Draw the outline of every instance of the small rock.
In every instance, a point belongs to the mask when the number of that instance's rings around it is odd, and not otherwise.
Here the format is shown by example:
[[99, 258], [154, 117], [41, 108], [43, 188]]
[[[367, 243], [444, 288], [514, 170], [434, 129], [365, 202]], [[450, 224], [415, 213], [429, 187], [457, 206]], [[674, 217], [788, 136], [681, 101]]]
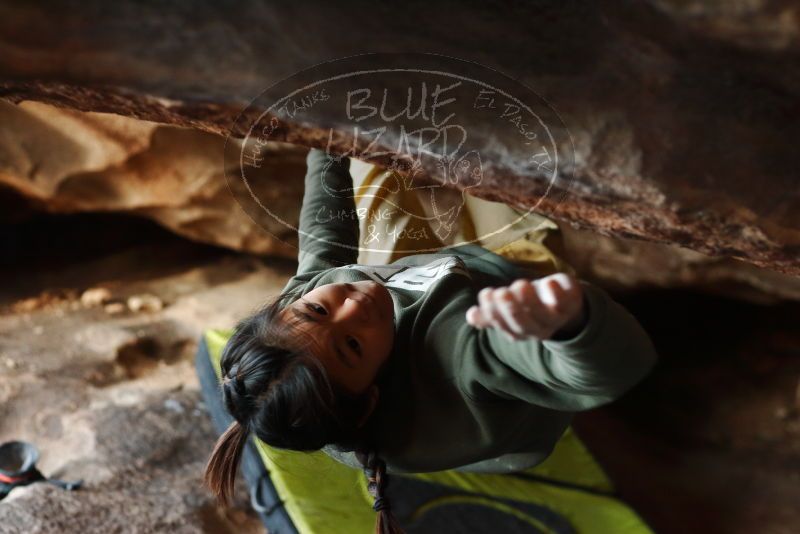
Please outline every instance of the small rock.
[[113, 303], [105, 304], [104, 308], [105, 312], [111, 315], [118, 314], [123, 312], [127, 309], [124, 303], [118, 302]]
[[34, 327], [32, 331], [35, 335], [42, 335], [44, 331], [44, 330], [43, 326], [39, 325], [38, 325]]
[[18, 312], [28, 312], [36, 310], [39, 306], [39, 299], [34, 297], [30, 297], [19, 301], [14, 305], [14, 310]]
[[155, 312], [160, 311], [163, 307], [163, 302], [157, 296], [150, 294], [142, 294], [138, 295], [135, 295], [128, 298], [127, 303], [128, 308], [133, 312]]
[[4, 365], [9, 369], [15, 369], [17, 366], [17, 362], [11, 358], [9, 357], [4, 357], [3, 360]]
[[80, 298], [82, 305], [89, 307], [98, 306], [103, 304], [111, 298], [111, 294], [109, 290], [105, 288], [90, 288], [83, 292]]

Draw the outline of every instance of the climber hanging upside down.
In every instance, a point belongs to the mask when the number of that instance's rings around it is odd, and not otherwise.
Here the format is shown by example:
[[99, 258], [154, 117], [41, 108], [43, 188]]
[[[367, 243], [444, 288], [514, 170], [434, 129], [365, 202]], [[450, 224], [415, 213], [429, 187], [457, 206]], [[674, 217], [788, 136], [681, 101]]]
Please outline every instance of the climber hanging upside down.
[[279, 297], [239, 323], [224, 350], [221, 362], [224, 402], [235, 421], [218, 441], [207, 466], [206, 482], [222, 501], [228, 501], [244, 445], [250, 432], [273, 447], [303, 451], [322, 450], [339, 461], [366, 470], [378, 515], [379, 529], [398, 531], [383, 491], [389, 473], [450, 470], [510, 472], [529, 468], [546, 458], [577, 412], [613, 401], [640, 380], [657, 360], [653, 344], [636, 319], [600, 288], [562, 272], [539, 278], [478, 245], [447, 246], [436, 253], [409, 255], [388, 265], [357, 264], [359, 236], [358, 218], [331, 218], [320, 224], [315, 216], [322, 209], [344, 213], [355, 209], [352, 196], [330, 196], [321, 183], [339, 191], [353, 187], [347, 157], [338, 160], [315, 148], [308, 154], [305, 195], [300, 217], [300, 248], [298, 269]]

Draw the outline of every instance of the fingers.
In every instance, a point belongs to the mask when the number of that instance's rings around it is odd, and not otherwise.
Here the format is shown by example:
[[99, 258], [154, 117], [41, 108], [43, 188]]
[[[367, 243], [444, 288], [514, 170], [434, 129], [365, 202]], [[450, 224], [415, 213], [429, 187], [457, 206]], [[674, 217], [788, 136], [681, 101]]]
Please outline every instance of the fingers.
[[467, 322], [473, 326], [478, 328], [495, 327], [507, 332], [510, 335], [515, 332], [509, 326], [500, 311], [495, 302], [500, 294], [495, 292], [500, 288], [495, 288], [487, 287], [478, 292], [478, 305], [468, 309], [466, 315]]
[[564, 306], [560, 304], [560, 299], [563, 299], [564, 291], [556, 280], [552, 279], [543, 279], [535, 281], [540, 302], [551, 312], [560, 312], [559, 306]]
[[466, 314], [466, 319], [469, 324], [477, 328], [495, 327], [513, 339], [522, 339], [532, 336], [547, 340], [561, 327], [580, 313], [583, 305], [582, 290], [576, 280], [565, 273], [556, 273], [549, 276], [535, 280], [520, 279], [513, 282], [510, 286], [497, 288], [484, 288], [478, 294], [478, 304], [469, 308]]
[[512, 336], [513, 332], [508, 325], [499, 308], [499, 301], [503, 288], [485, 288], [479, 292], [478, 297], [480, 309], [484, 318], [490, 325], [503, 331]]
[[513, 297], [504, 299], [498, 306], [500, 311], [507, 323], [518, 339], [533, 336], [539, 336], [546, 332], [549, 327], [545, 311], [537, 296], [533, 283], [527, 280], [517, 280], [510, 286], [507, 294]]
[[482, 328], [489, 325], [484, 323], [482, 314], [478, 306], [471, 306], [466, 313], [466, 319], [468, 323], [473, 326], [478, 328]]
[[515, 294], [509, 289], [504, 287], [499, 289], [492, 293], [492, 297], [494, 311], [498, 318], [497, 322], [500, 324], [502, 329], [511, 337], [515, 339], [520, 339], [524, 337], [525, 333], [523, 326], [524, 316], [521, 303], [516, 298]]
[[549, 311], [542, 300], [536, 281], [523, 279], [515, 281], [511, 287], [516, 289], [520, 298], [521, 306], [525, 314], [524, 326], [527, 334], [538, 337], [544, 336], [553, 326]]
[[535, 281], [541, 286], [542, 300], [546, 304], [553, 314], [562, 324], [573, 317], [582, 305], [582, 291], [578, 283], [571, 277], [564, 273], [557, 273]]
[[466, 318], [468, 323], [477, 328], [495, 327], [512, 339], [521, 339], [534, 335], [540, 335], [549, 328], [536, 318], [533, 308], [527, 305], [531, 303], [530, 298], [536, 299], [536, 294], [532, 287], [531, 282], [525, 281], [524, 286], [521, 282], [509, 287], [493, 288], [485, 288], [478, 293], [478, 306], [473, 306], [467, 311]]

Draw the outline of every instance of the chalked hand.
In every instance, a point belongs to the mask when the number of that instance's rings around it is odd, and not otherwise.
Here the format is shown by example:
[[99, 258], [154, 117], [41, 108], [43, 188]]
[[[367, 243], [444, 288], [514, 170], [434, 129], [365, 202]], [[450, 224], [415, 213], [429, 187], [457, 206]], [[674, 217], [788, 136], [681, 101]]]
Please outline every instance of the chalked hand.
[[536, 280], [518, 279], [508, 286], [483, 288], [478, 294], [478, 304], [469, 308], [466, 313], [466, 321], [475, 328], [497, 328], [511, 338], [518, 340], [534, 337], [544, 340], [555, 337], [561, 339], [572, 337], [580, 331], [588, 319], [583, 290], [577, 279], [565, 273], [556, 273]]

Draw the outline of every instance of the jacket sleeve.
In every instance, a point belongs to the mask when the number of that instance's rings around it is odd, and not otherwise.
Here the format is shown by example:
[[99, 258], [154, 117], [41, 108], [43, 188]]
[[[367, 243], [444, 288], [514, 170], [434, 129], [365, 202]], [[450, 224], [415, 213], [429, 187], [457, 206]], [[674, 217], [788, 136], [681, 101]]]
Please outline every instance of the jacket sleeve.
[[307, 157], [307, 169], [303, 202], [300, 214], [299, 232], [298, 275], [310, 272], [356, 263], [358, 255], [359, 223], [353, 198], [353, 184], [349, 169], [350, 163], [349, 158], [342, 158], [338, 161], [323, 150], [311, 149]]
[[474, 400], [517, 399], [559, 411], [576, 411], [590, 409], [615, 400], [644, 377], [656, 362], [657, 356], [653, 343], [636, 319], [622, 306], [611, 298], [606, 291], [584, 281], [580, 281], [588, 304], [588, 320], [581, 331], [572, 338], [558, 341], [533, 338], [521, 341], [508, 340], [501, 332], [493, 328], [474, 331], [473, 353], [462, 369], [462, 390]]

